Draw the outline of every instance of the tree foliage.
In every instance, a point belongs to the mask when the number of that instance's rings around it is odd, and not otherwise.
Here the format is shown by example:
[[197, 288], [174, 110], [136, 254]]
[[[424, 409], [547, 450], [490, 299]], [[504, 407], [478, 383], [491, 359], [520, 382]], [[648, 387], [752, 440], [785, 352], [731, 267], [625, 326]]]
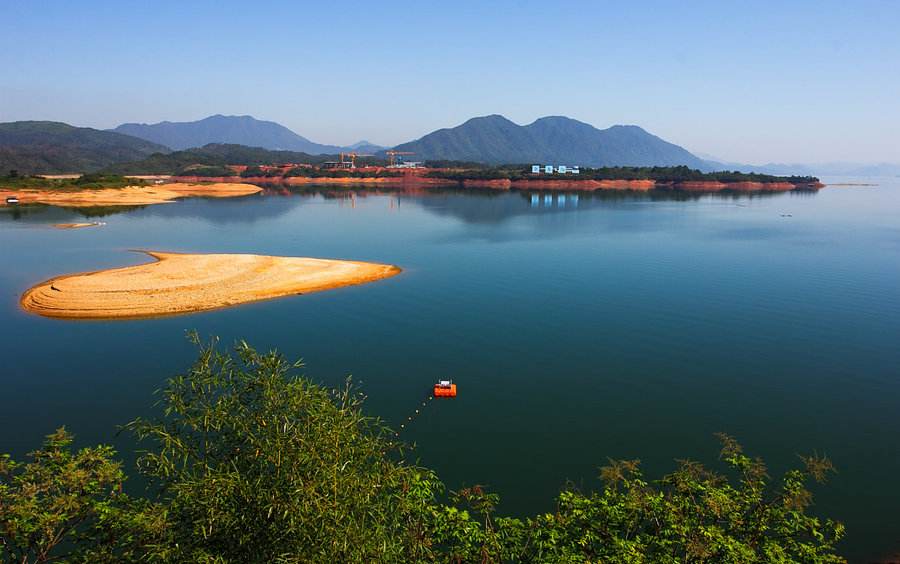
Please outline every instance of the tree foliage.
[[845, 533], [842, 524], [808, 514], [812, 501], [809, 482], [823, 481], [833, 469], [827, 459], [815, 456], [802, 459], [802, 466], [772, 481], [762, 461], [746, 455], [734, 439], [722, 434], [721, 460], [729, 470], [719, 474], [694, 461], [679, 461], [676, 471], [654, 482], [643, 477], [638, 461], [611, 461], [600, 470], [601, 485], [593, 492], [567, 487], [558, 495], [556, 511], [525, 518], [498, 516], [499, 496], [477, 485], [448, 492], [432, 471], [408, 463], [404, 447], [381, 421], [362, 413], [363, 396], [349, 382], [337, 391], [321, 387], [298, 375], [299, 363], [291, 363], [276, 352], [260, 353], [241, 341], [233, 354], [221, 352], [214, 343], [201, 347], [199, 358], [186, 373], [169, 380], [161, 393], [159, 418], [135, 420], [126, 427], [140, 440], [139, 470], [150, 485], [150, 498], [128, 497], [118, 491], [124, 477], [108, 446], [71, 452], [71, 437], [62, 430], [53, 435], [28, 465], [3, 458], [0, 467], [0, 556], [24, 562], [45, 562], [55, 558], [78, 562], [607, 562], [620, 563], [717, 562], [837, 563], [836, 545]]
[[158, 486], [167, 512], [166, 556], [175, 560], [296, 562], [405, 561], [409, 527], [417, 518], [409, 503], [425, 472], [399, 463], [398, 447], [389, 440], [394, 435], [377, 420], [361, 414], [361, 398], [349, 385], [333, 392], [290, 373], [301, 365], [289, 363], [277, 353], [260, 354], [241, 342], [234, 357], [206, 347], [189, 373], [170, 380], [163, 392], [164, 419], [156, 421], [135, 420], [130, 426], [140, 438], [153, 445], [140, 459], [140, 470]]
[[38, 176], [8, 175], [0, 178], [0, 186], [11, 189], [20, 188], [35, 188], [60, 190], [73, 189], [91, 189], [122, 188], [128, 186], [139, 186], [148, 184], [142, 179], [96, 173], [87, 173], [74, 178], [46, 178]]
[[121, 492], [121, 485], [125, 478], [120, 463], [113, 460], [114, 452], [107, 445], [72, 451], [73, 436], [61, 427], [46, 438], [42, 448], [29, 454], [30, 462], [15, 462], [7, 455], [0, 456], [0, 561], [26, 563], [47, 562], [53, 559], [77, 558], [78, 552], [73, 546], [80, 536], [100, 522], [106, 513], [123, 504], [127, 499]]

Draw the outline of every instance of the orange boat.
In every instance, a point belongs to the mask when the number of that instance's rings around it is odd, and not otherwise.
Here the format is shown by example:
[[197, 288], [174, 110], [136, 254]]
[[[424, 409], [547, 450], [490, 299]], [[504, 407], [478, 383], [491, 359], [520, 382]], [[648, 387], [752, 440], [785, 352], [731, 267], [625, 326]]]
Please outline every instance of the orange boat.
[[456, 397], [457, 393], [457, 386], [449, 380], [442, 380], [434, 385], [434, 397], [447, 397], [449, 398]]

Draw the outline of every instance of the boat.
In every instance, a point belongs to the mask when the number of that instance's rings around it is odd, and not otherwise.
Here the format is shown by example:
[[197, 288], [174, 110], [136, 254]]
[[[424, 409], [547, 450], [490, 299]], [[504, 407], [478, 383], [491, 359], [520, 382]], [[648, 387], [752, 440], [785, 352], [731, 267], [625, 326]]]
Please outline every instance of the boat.
[[457, 393], [457, 386], [450, 380], [439, 380], [434, 386], [433, 392], [434, 397], [445, 397], [449, 398], [456, 397]]
[[11, 196], [6, 198], [6, 204], [18, 204], [20, 199], [16, 196]]

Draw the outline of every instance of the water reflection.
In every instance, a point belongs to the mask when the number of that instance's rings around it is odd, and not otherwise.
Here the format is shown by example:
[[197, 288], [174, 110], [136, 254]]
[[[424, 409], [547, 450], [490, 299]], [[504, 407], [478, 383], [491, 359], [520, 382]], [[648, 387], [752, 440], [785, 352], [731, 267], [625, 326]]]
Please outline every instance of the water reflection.
[[526, 215], [584, 212], [600, 208], [632, 209], [645, 203], [702, 201], [743, 206], [755, 200], [782, 198], [814, 198], [817, 192], [757, 193], [717, 193], [709, 194], [663, 191], [634, 192], [613, 190], [590, 192], [535, 191], [501, 191], [489, 189], [474, 189], [422, 187], [371, 187], [367, 186], [341, 187], [312, 185], [300, 187], [266, 183], [263, 194], [224, 199], [188, 198], [173, 203], [150, 206], [112, 206], [77, 208], [62, 208], [40, 204], [0, 208], [0, 221], [33, 221], [37, 223], [49, 223], [79, 218], [93, 218], [138, 212], [145, 217], [190, 218], [217, 224], [250, 224], [283, 216], [297, 206], [315, 200], [336, 202], [339, 207], [355, 208], [363, 202], [376, 199], [385, 203], [388, 209], [399, 210], [404, 203], [410, 203], [432, 214], [456, 218], [468, 224], [487, 224], [504, 222]]

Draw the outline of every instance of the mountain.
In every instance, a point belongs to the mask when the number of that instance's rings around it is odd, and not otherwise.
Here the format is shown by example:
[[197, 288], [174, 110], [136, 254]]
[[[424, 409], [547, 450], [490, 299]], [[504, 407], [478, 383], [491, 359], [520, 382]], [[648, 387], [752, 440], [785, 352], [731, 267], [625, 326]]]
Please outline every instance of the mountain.
[[120, 133], [72, 126], [64, 123], [45, 121], [22, 121], [16, 122], [0, 123], [0, 170], [3, 174], [13, 169], [23, 174], [54, 173], [75, 173], [90, 172], [117, 163], [142, 159], [156, 152], [169, 152], [166, 147]]
[[706, 163], [683, 148], [665, 141], [634, 125], [618, 125], [602, 130], [568, 117], [554, 116], [541, 118], [526, 126], [520, 126], [498, 114], [471, 119], [454, 128], [437, 130], [417, 140], [397, 146], [394, 150], [415, 152], [415, 160], [451, 160], [484, 162], [493, 164], [508, 163], [545, 163], [590, 166], [656, 166], [687, 165], [693, 168], [707, 169]]
[[388, 147], [377, 145], [365, 140], [363, 140], [343, 148], [343, 152], [356, 152], [360, 154], [369, 154], [374, 155], [380, 152], [385, 151]]
[[204, 146], [211, 143], [228, 144], [236, 144], [273, 150], [285, 150], [316, 154], [333, 154], [343, 151], [342, 147], [318, 144], [297, 134], [289, 129], [275, 122], [258, 120], [250, 116], [234, 116], [214, 115], [201, 120], [189, 122], [172, 122], [166, 121], [154, 124], [125, 123], [117, 127], [113, 131], [130, 135], [167, 146], [175, 150], [180, 150]]

